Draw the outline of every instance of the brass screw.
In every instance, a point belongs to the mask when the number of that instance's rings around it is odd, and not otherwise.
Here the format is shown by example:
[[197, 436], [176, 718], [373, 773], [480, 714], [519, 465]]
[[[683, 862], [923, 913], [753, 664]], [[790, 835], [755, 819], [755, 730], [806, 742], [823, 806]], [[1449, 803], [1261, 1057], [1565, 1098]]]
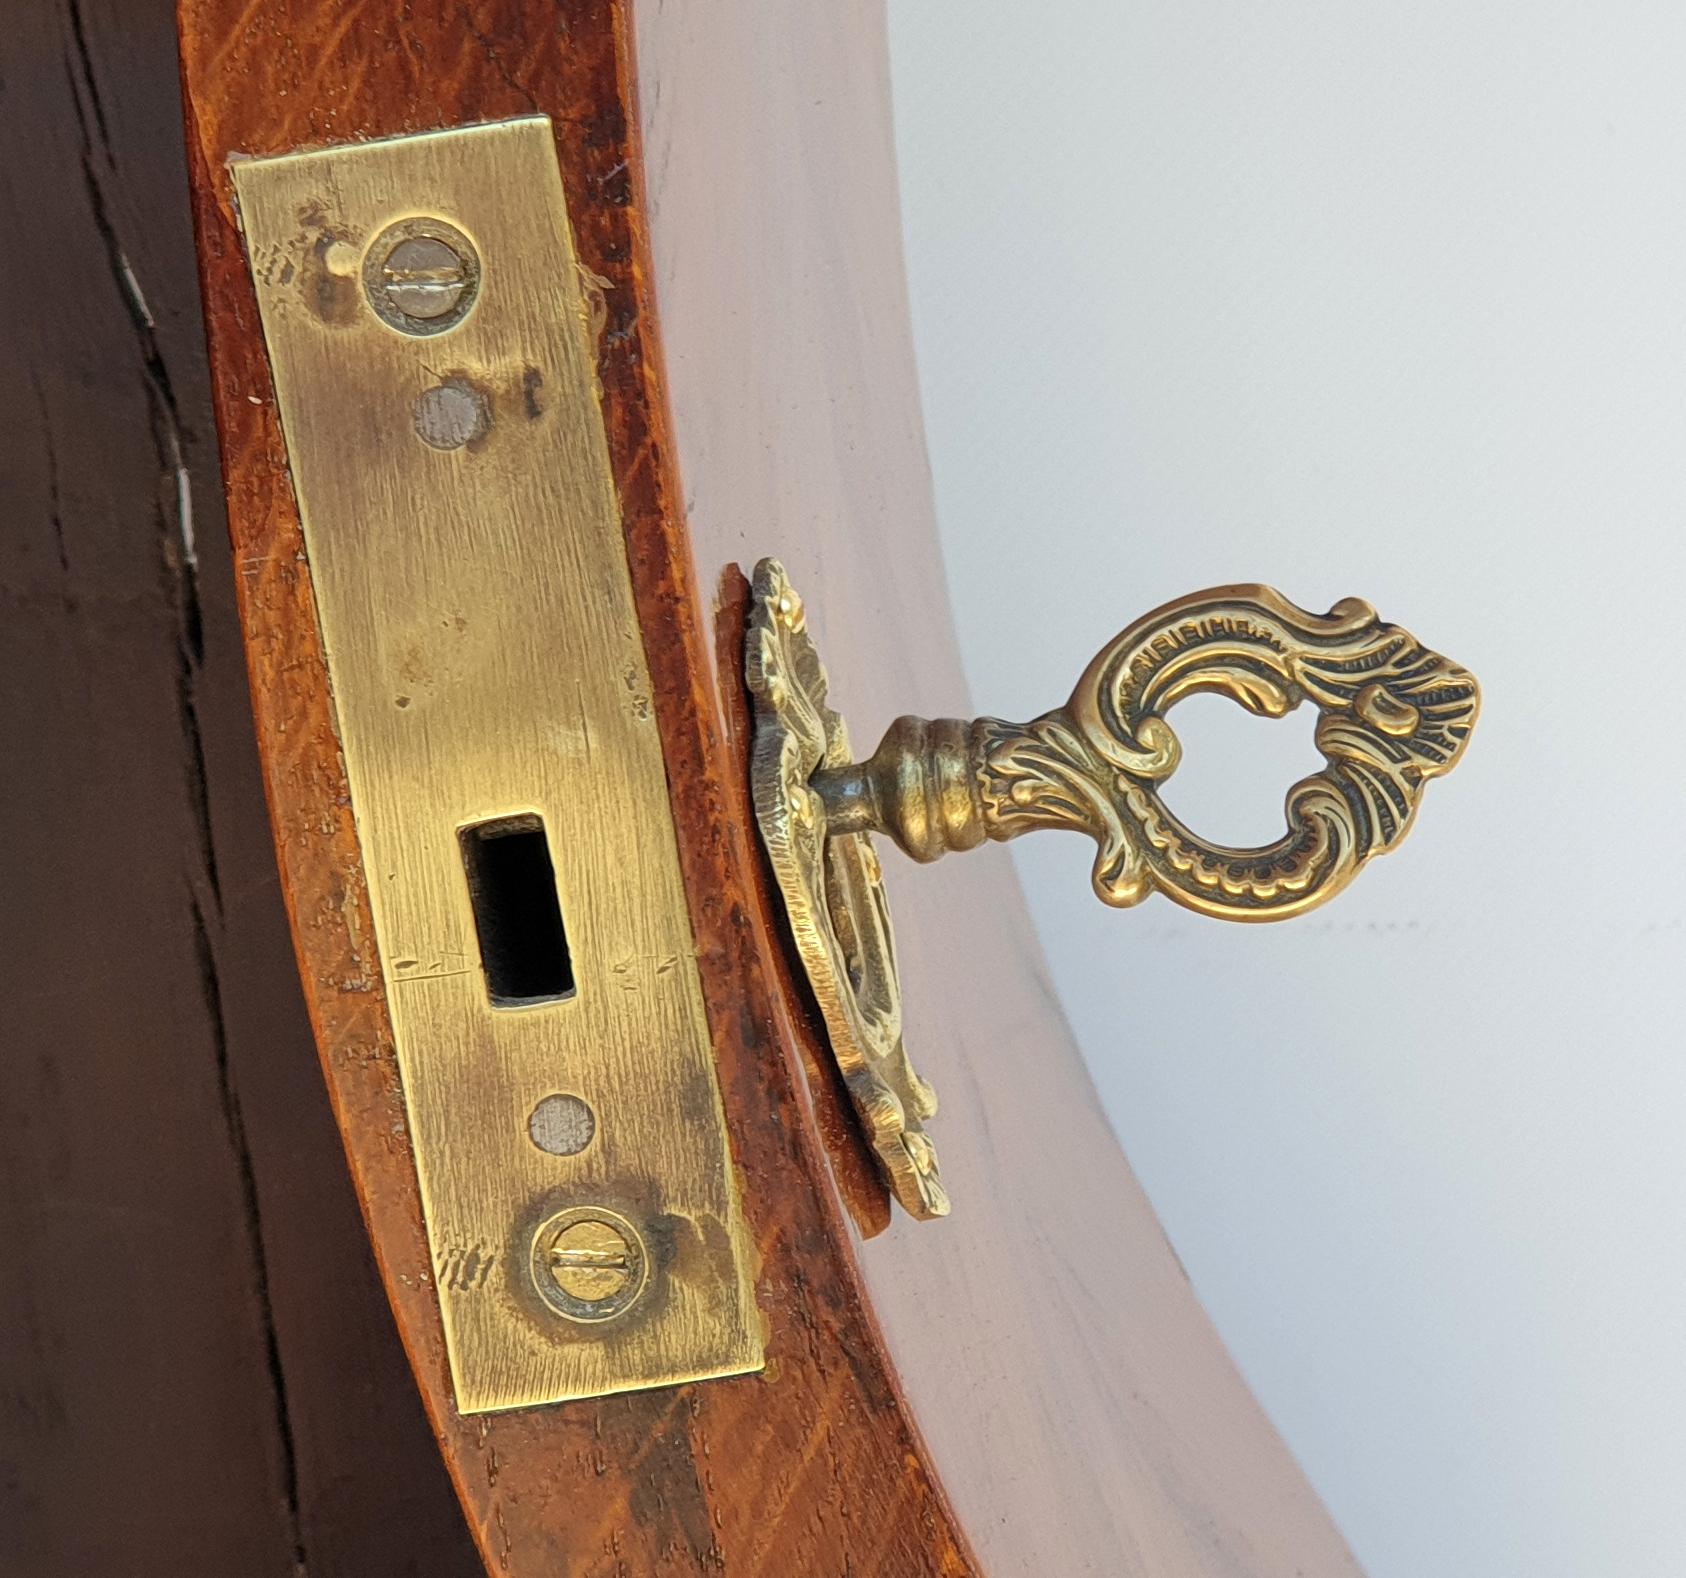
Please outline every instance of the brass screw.
[[646, 1260], [640, 1239], [631, 1225], [614, 1213], [596, 1208], [574, 1208], [550, 1216], [533, 1237], [532, 1276], [538, 1293], [553, 1310], [573, 1320], [589, 1322], [608, 1320], [624, 1312], [642, 1293], [646, 1278]]
[[478, 293], [480, 267], [473, 244], [456, 228], [432, 217], [403, 220], [387, 228], [371, 245], [364, 266], [364, 287], [375, 312], [390, 326], [409, 335], [433, 335], [451, 327], [467, 315]]
[[429, 236], [418, 236], [401, 241], [389, 254], [382, 268], [385, 297], [390, 306], [407, 317], [430, 320], [443, 316], [456, 305], [468, 283], [464, 260], [442, 240]]
[[599, 1220], [584, 1220], [567, 1227], [553, 1242], [549, 1251], [552, 1275], [558, 1286], [570, 1297], [593, 1303], [601, 1303], [623, 1292], [633, 1276], [633, 1255], [626, 1241], [614, 1228]]

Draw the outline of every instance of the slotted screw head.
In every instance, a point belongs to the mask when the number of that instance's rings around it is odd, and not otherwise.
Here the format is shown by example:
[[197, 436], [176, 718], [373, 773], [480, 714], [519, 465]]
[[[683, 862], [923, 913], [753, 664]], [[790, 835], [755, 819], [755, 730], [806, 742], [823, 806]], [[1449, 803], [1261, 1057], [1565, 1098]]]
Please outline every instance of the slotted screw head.
[[401, 220], [382, 231], [368, 250], [363, 270], [364, 288], [372, 307], [385, 323], [405, 334], [423, 336], [441, 333], [459, 323], [473, 307], [480, 285], [480, 262], [474, 246], [462, 232], [442, 220], [426, 217]]
[[591, 1322], [611, 1319], [627, 1310], [643, 1292], [647, 1276], [647, 1261], [639, 1235], [628, 1221], [604, 1209], [585, 1207], [559, 1212], [547, 1219], [534, 1234], [531, 1264], [534, 1285], [543, 1301], [556, 1312], [576, 1321]]

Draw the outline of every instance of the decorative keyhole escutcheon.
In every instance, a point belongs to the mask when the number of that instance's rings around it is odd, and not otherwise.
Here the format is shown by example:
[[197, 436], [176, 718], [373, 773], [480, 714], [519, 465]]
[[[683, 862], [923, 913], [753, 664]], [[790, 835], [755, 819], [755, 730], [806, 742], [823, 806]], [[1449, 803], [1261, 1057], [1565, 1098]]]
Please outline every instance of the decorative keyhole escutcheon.
[[[888, 906], [867, 838], [882, 833], [918, 862], [1044, 829], [1083, 831], [1097, 843], [1091, 884], [1106, 905], [1129, 908], [1157, 891], [1185, 907], [1219, 919], [1260, 922], [1298, 916], [1336, 896], [1372, 857], [1396, 848], [1414, 822], [1427, 782], [1456, 766], [1479, 713], [1475, 678], [1354, 597], [1314, 615], [1264, 585], [1227, 585], [1175, 600], [1133, 622], [1092, 659], [1065, 704], [1031, 721], [898, 718], [869, 759], [854, 761], [841, 718], [827, 707], [827, 675], [807, 633], [803, 603], [774, 559], [757, 566], [745, 664], [757, 720], [752, 775], [757, 818], [796, 941], [859, 1113], [898, 1198], [917, 1216], [943, 1215], [949, 1206], [923, 1126], [936, 1100], [906, 1061]], [[1218, 693], [1263, 716], [1282, 717], [1305, 702], [1318, 709], [1315, 742], [1326, 765], [1287, 790], [1283, 836], [1256, 849], [1209, 842], [1170, 811], [1161, 794], [1182, 753], [1168, 715], [1178, 702], [1198, 693]]]

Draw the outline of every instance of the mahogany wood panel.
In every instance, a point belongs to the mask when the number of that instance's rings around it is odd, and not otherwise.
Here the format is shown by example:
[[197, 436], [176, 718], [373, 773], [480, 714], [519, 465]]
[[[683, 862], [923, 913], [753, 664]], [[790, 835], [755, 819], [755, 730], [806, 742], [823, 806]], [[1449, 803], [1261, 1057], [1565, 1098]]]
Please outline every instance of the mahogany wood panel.
[[[492, 1571], [611, 1578], [718, 1571], [781, 1578], [916, 1578], [972, 1571], [923, 1456], [850, 1270], [848, 1240], [784, 1007], [766, 968], [766, 937], [749, 889], [746, 829], [733, 817], [739, 767], [724, 744], [709, 680], [707, 604], [693, 585], [659, 390], [629, 90], [626, 17], [614, 3], [328, 6], [301, 0], [182, 0], [181, 22], [192, 170], [237, 576], [246, 626], [258, 733], [301, 965], [331, 1090], [350, 1137], [350, 1158], [402, 1330], [475, 1535]], [[669, 771], [712, 1031], [747, 1209], [764, 1265], [758, 1296], [769, 1326], [767, 1374], [582, 1404], [462, 1419], [452, 1405], [363, 878], [335, 744], [308, 579], [252, 294], [232, 215], [226, 158], [537, 111], [553, 116], [581, 260], [610, 283], [598, 371]]]
[[313, 1050], [286, 930], [257, 766], [217, 467], [186, 180], [174, 18], [168, 0], [13, 0], [0, 31], [0, 219], [5, 231], [5, 319], [0, 336], [0, 1244], [0, 1572], [24, 1578], [458, 1578], [483, 1570], [457, 1514], [368, 1252]]
[[[329, 1078], [403, 1332], [475, 1533], [493, 1571], [911, 1578], [928, 1573], [1148, 1573], [1160, 1578], [1351, 1575], [1352, 1559], [1222, 1351], [1111, 1138], [1047, 986], [1010, 870], [998, 851], [919, 873], [893, 869], [916, 1053], [945, 1097], [937, 1134], [960, 1208], [941, 1226], [889, 1225], [851, 1147], [778, 937], [743, 798], [739, 564], [778, 551], [810, 595], [838, 691], [864, 741], [896, 711], [960, 712], [965, 707], [931, 518], [901, 275], [882, 15], [876, 0], [814, 6], [737, 0], [638, 7], [640, 116], [633, 113], [627, 11], [610, 0], [324, 5], [312, 0], [181, 0], [191, 151], [236, 553], [262, 751], [297, 944]], [[227, 157], [537, 111], [552, 115], [583, 260], [610, 282], [599, 368], [727, 1109], [762, 1269], [772, 1362], [767, 1376], [465, 1422], [452, 1412], [360, 868], [337, 761], [299, 534], [224, 167]]]

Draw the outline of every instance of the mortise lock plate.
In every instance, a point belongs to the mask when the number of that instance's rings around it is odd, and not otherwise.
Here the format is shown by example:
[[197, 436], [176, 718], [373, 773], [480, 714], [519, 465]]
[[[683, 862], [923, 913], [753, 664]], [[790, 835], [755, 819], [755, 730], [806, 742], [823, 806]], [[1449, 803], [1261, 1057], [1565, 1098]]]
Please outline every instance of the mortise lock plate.
[[[1392, 850], [1409, 830], [1427, 781], [1456, 766], [1480, 709], [1475, 679], [1355, 598], [1322, 615], [1308, 613], [1266, 586], [1227, 586], [1181, 598], [1137, 620], [1095, 655], [1065, 705], [1028, 723], [900, 717], [868, 761], [854, 762], [844, 721], [827, 704], [827, 675], [807, 630], [804, 603], [775, 559], [756, 567], [745, 666], [754, 704], [753, 793], [759, 827], [833, 1052], [880, 1165], [900, 1203], [917, 1218], [945, 1216], [950, 1204], [924, 1124], [937, 1110], [934, 1091], [915, 1074], [903, 1044], [901, 1002], [888, 904], [869, 834], [882, 833], [918, 862], [1040, 829], [1077, 829], [1097, 841], [1093, 888], [1105, 904], [1128, 908], [1157, 890], [1183, 906], [1220, 919], [1267, 922], [1301, 914], [1340, 893], [1371, 857]], [[1223, 694], [1255, 712], [1277, 718], [1309, 699], [1320, 712], [1315, 738], [1328, 766], [1288, 790], [1284, 837], [1259, 850], [1216, 847], [1182, 825], [1159, 792], [1181, 752], [1166, 715], [1177, 702], [1200, 691]]]
[[754, 1370], [764, 1362], [749, 1240], [738, 1200], [595, 376], [594, 289], [575, 257], [549, 120], [533, 119], [237, 163], [233, 173], [298, 503], [369, 894], [451, 1372], [463, 1413], [512, 1408]]

